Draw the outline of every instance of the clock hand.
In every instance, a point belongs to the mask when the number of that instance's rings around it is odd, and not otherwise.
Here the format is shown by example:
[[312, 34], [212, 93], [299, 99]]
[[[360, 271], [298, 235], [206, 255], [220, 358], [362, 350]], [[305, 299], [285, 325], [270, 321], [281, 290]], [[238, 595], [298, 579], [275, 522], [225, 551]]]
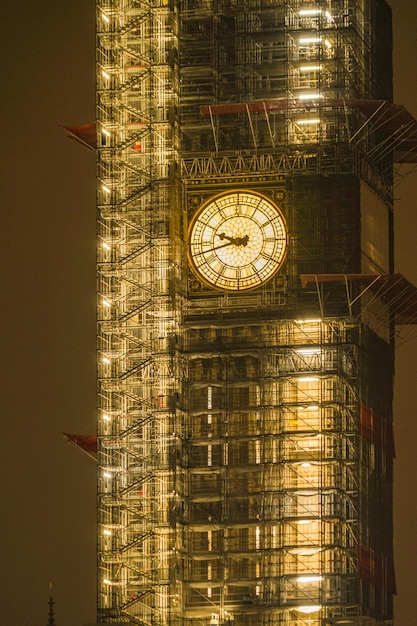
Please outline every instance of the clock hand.
[[228, 241], [228, 242], [219, 246], [216, 246], [206, 250], [197, 253], [193, 256], [198, 256], [204, 254], [205, 254], [208, 252], [214, 251], [225, 247], [233, 244], [235, 242], [231, 241]]
[[225, 239], [228, 239], [232, 244], [234, 241], [234, 239], [235, 238], [227, 236], [224, 232], [216, 235], [222, 240]]
[[236, 245], [241, 246], [241, 245], [246, 246], [249, 240], [249, 236], [247, 234], [243, 237], [232, 237], [228, 236], [224, 233], [221, 233], [217, 235], [221, 240], [226, 239], [228, 239], [232, 244]]
[[201, 252], [196, 253], [194, 256], [198, 256], [213, 251], [215, 251], [230, 245], [242, 246], [246, 246], [249, 240], [248, 234], [241, 238], [235, 238], [226, 236], [223, 232], [219, 236], [222, 240], [225, 238], [229, 240], [228, 242], [221, 245], [210, 248]]

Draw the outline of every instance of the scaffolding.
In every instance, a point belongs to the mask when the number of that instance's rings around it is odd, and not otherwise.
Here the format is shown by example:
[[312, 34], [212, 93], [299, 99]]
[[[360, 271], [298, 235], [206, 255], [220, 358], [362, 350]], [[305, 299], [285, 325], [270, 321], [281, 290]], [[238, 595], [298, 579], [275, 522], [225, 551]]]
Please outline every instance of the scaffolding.
[[188, 348], [193, 364], [190, 380], [185, 448], [187, 467], [184, 518], [187, 539], [184, 569], [184, 599], [190, 624], [193, 616], [203, 617], [216, 614], [220, 623], [247, 624], [323, 624], [317, 614], [326, 605], [328, 618], [359, 616], [357, 555], [359, 486], [357, 480], [359, 464], [357, 440], [358, 435], [357, 348], [348, 339], [350, 327], [345, 320], [310, 320], [261, 322], [244, 325], [224, 322], [188, 331]]
[[[301, 283], [299, 275], [392, 273], [392, 156], [375, 128], [365, 124], [369, 113], [353, 103], [391, 98], [390, 15], [385, 0], [97, 0], [98, 295], [98, 623], [149, 626], [390, 626], [394, 583], [392, 559], [392, 395], [393, 350], [391, 310], [382, 302], [376, 314], [355, 298], [360, 289], [353, 283], [348, 297], [343, 282]], [[222, 191], [251, 188], [278, 204], [289, 230], [288, 253], [282, 270], [258, 289], [230, 294], [209, 287], [188, 267], [185, 242], [188, 225], [206, 201]]]
[[176, 17], [165, 2], [120, 1], [102, 0], [97, 5], [98, 217], [98, 412], [98, 618], [101, 623], [124, 622], [146, 624], [166, 624], [172, 609], [170, 568], [176, 544], [175, 531], [170, 523], [170, 512], [176, 505], [175, 453], [179, 431], [181, 362], [177, 344], [181, 290], [171, 291], [170, 286], [178, 280], [178, 244], [176, 257], [172, 243], [178, 238], [178, 225], [170, 216], [178, 214], [179, 194], [177, 181], [178, 147], [178, 124], [175, 113], [178, 95], [178, 82], [173, 53], [177, 27]]

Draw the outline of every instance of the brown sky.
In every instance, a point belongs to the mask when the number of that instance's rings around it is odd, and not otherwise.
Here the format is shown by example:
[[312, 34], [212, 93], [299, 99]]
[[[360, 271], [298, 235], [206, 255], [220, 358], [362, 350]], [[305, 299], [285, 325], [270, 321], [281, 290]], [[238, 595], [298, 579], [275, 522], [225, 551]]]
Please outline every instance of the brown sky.
[[[95, 620], [95, 464], [62, 440], [62, 431], [93, 433], [95, 417], [95, 267], [94, 155], [65, 138], [58, 125], [83, 123], [94, 119], [94, 0], [72, 0], [68, 3], [23, 0], [6, 2], [2, 9], [1, 132], [1, 194], [2, 220], [0, 253], [2, 266], [0, 324], [1, 516], [0, 623], [9, 626], [44, 626], [47, 621], [49, 581], [53, 580], [57, 626], [78, 626]], [[417, 498], [417, 338], [403, 344], [398, 350], [396, 396], [396, 567], [398, 592], [395, 626], [417, 626], [417, 537], [416, 528]], [[401, 102], [417, 117], [417, 3], [412, 0], [392, 0], [394, 20], [396, 102]], [[417, 238], [416, 196], [417, 176], [414, 172], [396, 190], [397, 269], [417, 284], [416, 242]]]

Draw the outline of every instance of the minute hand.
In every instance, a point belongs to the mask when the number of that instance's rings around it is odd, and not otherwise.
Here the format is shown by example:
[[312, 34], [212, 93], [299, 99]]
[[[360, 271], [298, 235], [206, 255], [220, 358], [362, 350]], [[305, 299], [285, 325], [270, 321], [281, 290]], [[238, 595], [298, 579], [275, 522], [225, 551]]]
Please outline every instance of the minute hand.
[[233, 244], [236, 245], [234, 241], [230, 241], [226, 243], [219, 246], [213, 247], [209, 249], [205, 250], [201, 252], [196, 253], [194, 256], [197, 256], [205, 254], [209, 252], [217, 250]]

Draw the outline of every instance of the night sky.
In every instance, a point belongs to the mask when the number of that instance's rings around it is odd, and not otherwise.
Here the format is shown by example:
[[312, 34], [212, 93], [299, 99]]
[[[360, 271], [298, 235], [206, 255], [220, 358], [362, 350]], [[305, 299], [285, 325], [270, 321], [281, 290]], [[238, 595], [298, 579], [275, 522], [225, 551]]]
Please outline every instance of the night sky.
[[[47, 622], [49, 583], [53, 583], [57, 626], [78, 626], [95, 621], [95, 463], [64, 440], [61, 432], [90, 433], [95, 432], [95, 154], [67, 139], [59, 124], [77, 125], [94, 120], [95, 9], [93, 0], [72, 0], [68, 3], [34, 0], [7, 0], [2, 7], [1, 58], [1, 246], [1, 345], [0, 412], [1, 480], [0, 623], [9, 626], [45, 626]], [[397, 575], [396, 626], [417, 625], [417, 445], [417, 331], [398, 349], [396, 380], [396, 444], [395, 487], [396, 571]], [[392, 0], [394, 19], [395, 100], [417, 117], [417, 2], [413, 0]], [[411, 173], [396, 190], [396, 269], [417, 285], [416, 241], [417, 237], [416, 199], [417, 173]]]

